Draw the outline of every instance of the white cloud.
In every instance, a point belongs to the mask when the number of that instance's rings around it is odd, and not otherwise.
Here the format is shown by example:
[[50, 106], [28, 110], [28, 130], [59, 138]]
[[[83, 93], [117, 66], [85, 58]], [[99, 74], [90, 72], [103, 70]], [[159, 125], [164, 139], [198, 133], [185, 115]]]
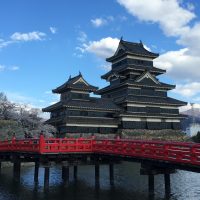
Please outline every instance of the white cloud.
[[199, 94], [200, 96], [200, 82], [190, 82], [192, 83], [181, 84], [177, 84], [176, 89], [172, 91], [183, 96], [184, 97], [194, 97], [194, 96]]
[[[117, 38], [108, 37], [95, 41], [90, 41], [87, 43], [83, 43], [81, 47], [76, 47], [76, 50], [80, 51], [82, 53], [89, 52], [95, 54], [96, 56], [104, 59], [109, 57], [113, 55], [117, 49], [120, 40]], [[143, 44], [145, 49], [151, 51], [150, 47], [146, 46], [148, 45]]]
[[11, 66], [9, 69], [9, 70], [14, 71], [16, 71], [20, 69], [18, 66]]
[[37, 41], [41, 41], [45, 39], [46, 38], [46, 34], [42, 32], [36, 31], [32, 31], [34, 32], [24, 33], [16, 32], [11, 35], [9, 40], [5, 40], [0, 38], [0, 49], [4, 48], [12, 44], [22, 42]]
[[75, 49], [81, 52], [82, 53], [86, 52], [84, 51], [86, 50], [82, 47], [76, 47]]
[[107, 38], [103, 38], [98, 41], [90, 41], [90, 42], [86, 44], [85, 42], [83, 45], [83, 47], [81, 47], [83, 52], [88, 52], [93, 53], [97, 56], [102, 57], [100, 58], [105, 58], [113, 55], [117, 48], [119, 43], [119, 39], [118, 38], [106, 37]]
[[17, 66], [12, 66], [0, 65], [0, 72], [3, 71], [10, 70], [11, 71], [15, 71], [19, 70], [19, 67]]
[[107, 71], [111, 70], [111, 65], [107, 64], [102, 64], [104, 65], [99, 66], [99, 68], [105, 71]]
[[3, 71], [4, 71], [5, 67], [4, 65], [0, 65], [0, 72]]
[[56, 34], [57, 32], [57, 28], [55, 27], [49, 27], [50, 31], [52, 34]]
[[32, 41], [43, 40], [46, 36], [46, 34], [42, 32], [36, 31], [32, 31], [34, 32], [24, 33], [16, 32], [13, 34], [12, 34], [10, 38], [14, 41], [23, 41], [27, 42], [28, 41]]
[[172, 76], [175, 80], [182, 81], [199, 81], [200, 79], [200, 73], [197, 73], [198, 69], [200, 65], [200, 56], [190, 55], [190, 52], [188, 48], [184, 48], [176, 51], [169, 51], [161, 55], [154, 61], [154, 65], [157, 67], [168, 70], [167, 71], [167, 73], [171, 78]]
[[79, 37], [78, 35], [77, 40], [83, 43], [86, 42], [87, 38], [87, 34], [85, 32], [81, 31], [79, 33]]
[[200, 62], [199, 51], [200, 53], [200, 22], [196, 22], [192, 25], [191, 21], [196, 17], [194, 10], [195, 9], [194, 5], [190, 3], [186, 3], [184, 7], [184, 1], [176, 0], [152, 0], [150, 4], [148, 0], [117, 0], [120, 5], [124, 6], [129, 13], [144, 22], [157, 23], [165, 34], [167, 36], [176, 36], [176, 43], [184, 47], [175, 51], [170, 51], [163, 53], [160, 57], [155, 60], [155, 64], [157, 67], [167, 69], [168, 75], [174, 78], [179, 83], [174, 91], [174, 93], [181, 95], [186, 98], [193, 98], [196, 102], [200, 97], [200, 73], [198, 73]]
[[97, 28], [102, 26], [107, 25], [111, 22], [112, 22], [116, 19], [111, 15], [103, 18], [102, 17], [93, 19], [90, 20], [93, 26]]
[[149, 0], [117, 0], [119, 4], [125, 7], [128, 12], [142, 21], [149, 22], [158, 23], [163, 31], [164, 31], [166, 35], [171, 36], [176, 36], [182, 34], [183, 31], [187, 28], [186, 26], [195, 16], [195, 14], [189, 10], [185, 9], [180, 5], [180, 1], [178, 0], [155, 0], [150, 2], [149, 4]]
[[75, 53], [77, 52], [73, 53], [73, 57], [74, 56], [78, 58], [82, 58], [83, 56], [83, 54], [77, 53]]
[[200, 109], [200, 104], [196, 103], [192, 105], [194, 106], [191, 106], [191, 103], [189, 103], [185, 106], [183, 106], [179, 108], [179, 111], [182, 112], [192, 109], [192, 107], [196, 109]]
[[92, 25], [96, 27], [100, 27], [107, 24], [107, 20], [102, 18], [97, 18], [95, 19], [91, 19], [91, 21]]
[[162, 68], [167, 70], [167, 74], [171, 77], [177, 82], [180, 82], [178, 83], [176, 88], [173, 92], [180, 95], [185, 98], [189, 100], [189, 97], [192, 101], [196, 102], [200, 102], [200, 73], [198, 73], [200, 64], [200, 58], [198, 55], [191, 53], [190, 49], [188, 48], [184, 48], [176, 51], [169, 51], [163, 54], [159, 57], [156, 59], [154, 63], [156, 67]]
[[192, 27], [187, 27], [187, 29], [181, 34], [179, 40], [178, 38], [177, 43], [188, 47], [190, 51], [190, 54], [197, 55], [199, 56], [200, 48], [200, 22], [198, 23], [197, 23]]
[[15, 41], [6, 41], [2, 39], [0, 39], [0, 49], [4, 48], [13, 43], [15, 43]]

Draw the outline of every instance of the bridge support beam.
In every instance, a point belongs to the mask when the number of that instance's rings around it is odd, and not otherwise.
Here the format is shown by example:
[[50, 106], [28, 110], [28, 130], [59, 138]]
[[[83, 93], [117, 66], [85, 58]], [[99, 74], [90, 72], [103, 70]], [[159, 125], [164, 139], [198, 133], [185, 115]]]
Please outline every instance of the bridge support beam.
[[165, 189], [165, 193], [166, 197], [169, 197], [170, 195], [170, 174], [174, 173], [176, 172], [174, 168], [166, 168], [158, 165], [150, 165], [146, 163], [142, 163], [141, 165], [140, 174], [143, 175], [148, 175], [148, 179], [149, 193], [150, 195], [154, 194], [154, 175], [162, 174], [164, 175]]
[[95, 164], [95, 184], [98, 185], [99, 185], [99, 183], [100, 171], [99, 164]]
[[169, 173], [165, 173], [164, 175], [165, 189], [165, 193], [166, 197], [169, 197], [171, 192], [170, 181], [170, 174]]
[[110, 163], [112, 164], [109, 164], [109, 169], [110, 181], [110, 185], [114, 185], [114, 164]]
[[16, 158], [13, 165], [13, 172], [14, 180], [19, 182], [20, 180], [20, 174], [21, 168], [21, 164], [20, 160], [16, 160], [18, 159]]
[[74, 167], [74, 172], [73, 176], [74, 174], [74, 179], [77, 180], [77, 178], [78, 166], [76, 164]]
[[49, 166], [45, 166], [44, 169], [44, 188], [46, 191], [49, 187], [49, 181], [50, 167]]
[[66, 184], [69, 182], [69, 166], [62, 166], [62, 175], [63, 183]]
[[149, 174], [148, 177], [148, 185], [149, 191], [149, 195], [152, 196], [154, 195], [154, 175], [153, 174]]
[[37, 183], [38, 183], [39, 167], [39, 162], [37, 161], [35, 162], [34, 175], [34, 182]]

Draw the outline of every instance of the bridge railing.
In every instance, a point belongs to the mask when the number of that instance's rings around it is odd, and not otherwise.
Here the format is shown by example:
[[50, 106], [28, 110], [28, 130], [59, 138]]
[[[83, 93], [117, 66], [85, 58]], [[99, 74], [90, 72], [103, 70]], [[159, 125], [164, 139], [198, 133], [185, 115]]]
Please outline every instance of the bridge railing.
[[23, 152], [21, 151], [30, 152], [39, 152], [39, 140], [37, 139], [25, 139], [21, 140], [13, 139], [12, 140], [8, 140], [0, 141], [0, 153], [1, 151], [18, 152]]
[[68, 138], [62, 138], [64, 139], [56, 138], [58, 139], [52, 138], [47, 139], [41, 138], [40, 139], [40, 153], [53, 153], [51, 152], [58, 153], [76, 153], [80, 152], [81, 153], [92, 152], [93, 142], [93, 140], [91, 139], [86, 139], [78, 138], [80, 139]]
[[108, 154], [118, 155], [125, 156], [129, 156], [139, 158], [147, 158], [159, 160], [163, 160], [172, 162], [185, 163], [189, 163], [197, 165], [200, 165], [200, 144], [191, 143], [171, 142], [150, 141], [130, 140], [95, 140], [93, 144], [93, 148], [94, 152]]
[[43, 154], [50, 153], [99, 153], [112, 155], [127, 156], [137, 158], [146, 158], [158, 160], [162, 160], [172, 162], [183, 163], [187, 163], [195, 165], [200, 165], [200, 144], [190, 143], [173, 142], [155, 141], [126, 140], [122, 139], [105, 139], [99, 140], [78, 138], [80, 139], [68, 138], [62, 138], [64, 139], [56, 138], [49, 138], [47, 139], [42, 136], [41, 135], [40, 139], [30, 139], [18, 140], [14, 139], [10, 140], [0, 141], [0, 152], [34, 152]]
[[38, 139], [24, 139], [20, 140], [14, 139], [10, 140], [0, 141], [0, 152], [35, 152], [43, 154], [46, 153], [76, 153], [80, 152], [81, 153], [92, 152], [93, 144], [93, 140], [91, 139], [86, 139], [78, 138], [80, 139], [68, 138], [62, 138], [64, 139], [58, 138], [51, 138], [45, 139], [43, 135]]

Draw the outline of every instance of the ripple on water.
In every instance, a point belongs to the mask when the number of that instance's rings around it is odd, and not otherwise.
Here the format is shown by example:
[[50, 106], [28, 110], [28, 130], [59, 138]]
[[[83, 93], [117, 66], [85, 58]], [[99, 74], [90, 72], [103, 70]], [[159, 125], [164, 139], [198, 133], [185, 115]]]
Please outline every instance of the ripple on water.
[[[61, 166], [53, 166], [50, 170], [50, 184], [49, 191], [44, 192], [43, 187], [44, 168], [40, 168], [39, 175], [39, 183], [35, 186], [33, 179], [34, 171], [34, 167], [22, 167], [21, 174], [21, 183], [19, 184], [13, 182], [12, 175], [12, 168], [4, 168], [0, 177], [0, 200], [25, 200], [29, 199], [38, 200], [63, 200], [67, 199], [74, 200], [136, 200], [148, 200], [148, 190], [147, 186], [148, 180], [146, 176], [141, 176], [139, 171], [141, 165], [132, 163], [125, 162], [121, 164], [115, 165], [115, 185], [110, 187], [109, 176], [109, 168], [105, 165], [100, 167], [100, 185], [95, 187], [94, 174], [94, 166], [84, 166], [78, 167], [78, 178], [76, 182], [73, 177], [73, 168], [70, 167], [70, 177], [68, 186], [63, 186], [61, 176]], [[171, 175], [172, 194], [169, 200], [200, 200], [200, 174], [183, 171], [179, 171], [175, 174]], [[164, 200], [164, 180], [163, 176], [159, 175], [155, 177], [155, 200]]]

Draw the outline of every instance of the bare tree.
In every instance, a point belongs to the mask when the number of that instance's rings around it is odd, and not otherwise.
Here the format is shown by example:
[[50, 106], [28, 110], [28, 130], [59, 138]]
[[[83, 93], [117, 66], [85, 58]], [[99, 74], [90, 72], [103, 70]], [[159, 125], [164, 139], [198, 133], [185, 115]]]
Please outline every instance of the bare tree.
[[19, 104], [17, 105], [16, 106], [16, 111], [18, 116], [17, 119], [18, 123], [20, 123], [23, 128], [33, 129], [37, 127], [41, 120], [38, 116], [39, 112], [39, 109], [33, 108], [32, 108], [26, 104]]
[[0, 119], [8, 120], [8, 119], [12, 118], [12, 117], [14, 113], [15, 104], [10, 102], [7, 98], [5, 94], [1, 92], [0, 93]]
[[[29, 135], [33, 135], [31, 136], [38, 135], [42, 130], [45, 134], [46, 135], [51, 136], [53, 135], [48, 133], [51, 133], [56, 132], [56, 129], [52, 126], [45, 124], [44, 123], [44, 119], [38, 116], [41, 114], [41, 110], [37, 108], [32, 108], [30, 105], [26, 104], [19, 104], [13, 103], [9, 101], [4, 93], [0, 92], [0, 118], [1, 124], [5, 124], [4, 125], [0, 127], [0, 132], [5, 133], [9, 136], [8, 131], [9, 129], [9, 133], [18, 131], [17, 135], [20, 135], [19, 134], [23, 136], [23, 131], [29, 133]], [[15, 121], [15, 125], [13, 124]]]

